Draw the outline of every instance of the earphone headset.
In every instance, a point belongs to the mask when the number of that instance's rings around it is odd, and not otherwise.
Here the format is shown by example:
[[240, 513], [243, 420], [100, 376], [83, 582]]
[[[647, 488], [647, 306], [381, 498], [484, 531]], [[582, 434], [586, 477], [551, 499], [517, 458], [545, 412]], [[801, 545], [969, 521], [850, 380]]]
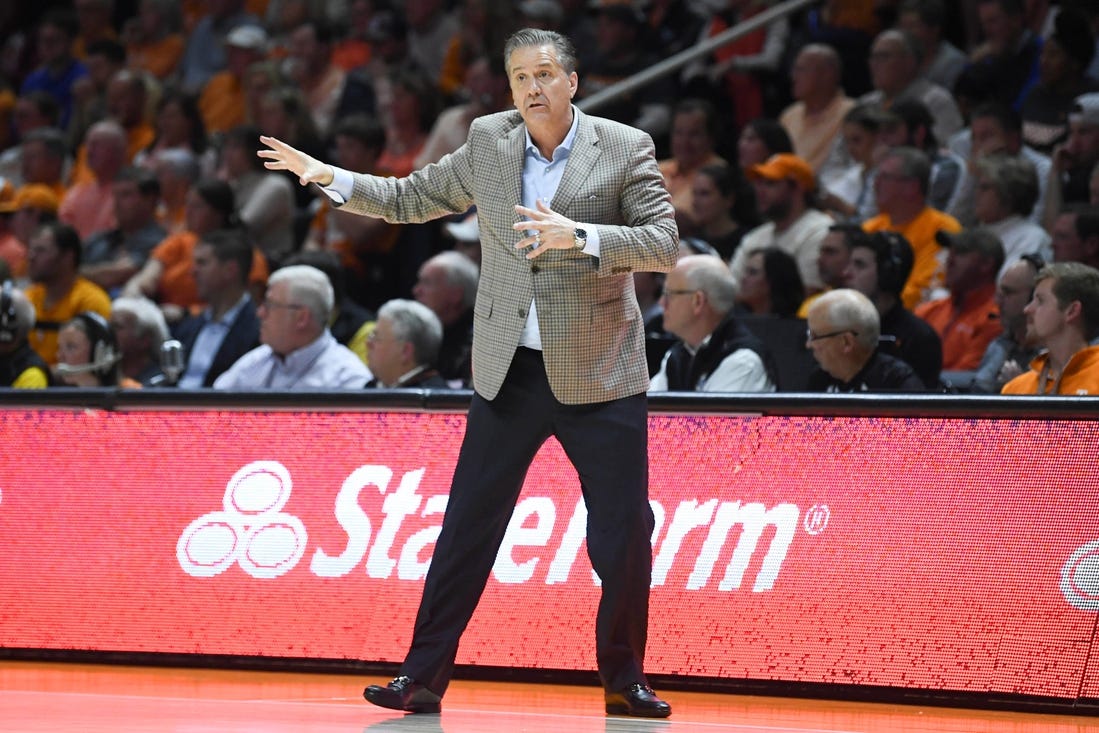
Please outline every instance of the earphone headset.
[[115, 339], [108, 323], [103, 317], [96, 313], [88, 311], [76, 315], [73, 319], [81, 322], [91, 345], [91, 363], [79, 365], [58, 364], [56, 368], [58, 373], [62, 375], [69, 375], [91, 372], [101, 380], [108, 378], [112, 375], [112, 369], [121, 357], [117, 349]]
[[17, 340], [19, 333], [17, 311], [14, 298], [11, 293], [12, 289], [11, 281], [5, 281], [0, 292], [0, 343], [12, 343]]
[[912, 270], [913, 258], [910, 244], [900, 233], [888, 231], [880, 231], [871, 235], [876, 241], [874, 248], [876, 254], [878, 273], [878, 289], [883, 292], [897, 294], [902, 291]]

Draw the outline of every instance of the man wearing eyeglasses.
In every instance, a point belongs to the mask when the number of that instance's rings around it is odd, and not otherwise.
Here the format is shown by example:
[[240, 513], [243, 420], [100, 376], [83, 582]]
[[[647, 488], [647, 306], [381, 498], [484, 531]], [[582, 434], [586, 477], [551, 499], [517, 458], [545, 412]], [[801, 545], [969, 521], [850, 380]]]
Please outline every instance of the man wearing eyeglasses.
[[355, 353], [335, 340], [327, 327], [334, 305], [334, 291], [327, 277], [322, 271], [308, 265], [294, 265], [281, 268], [270, 276], [265, 300], [258, 308], [261, 345], [245, 354], [215, 380], [213, 386], [218, 389], [237, 390], [272, 389], [360, 389], [371, 379], [371, 373]]
[[730, 270], [720, 258], [712, 255], [693, 255], [682, 258], [668, 275], [661, 299], [664, 310], [664, 328], [681, 339], [666, 352], [659, 371], [651, 381], [648, 392], [675, 391], [736, 392], [772, 392], [776, 390], [776, 368], [768, 350], [733, 314], [737, 286]]
[[827, 292], [815, 300], [808, 313], [806, 343], [820, 367], [809, 379], [809, 391], [837, 393], [879, 392], [925, 392], [927, 386], [907, 363], [879, 351], [880, 318], [876, 307], [866, 296], [852, 289], [838, 289]]

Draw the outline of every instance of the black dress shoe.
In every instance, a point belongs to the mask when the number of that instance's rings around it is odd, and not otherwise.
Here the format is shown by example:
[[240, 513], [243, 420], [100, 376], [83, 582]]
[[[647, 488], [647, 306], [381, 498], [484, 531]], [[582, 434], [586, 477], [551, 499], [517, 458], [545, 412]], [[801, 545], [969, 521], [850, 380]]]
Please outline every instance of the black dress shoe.
[[671, 706], [657, 697], [652, 689], [646, 685], [639, 683], [634, 683], [622, 691], [616, 692], [609, 692], [605, 693], [606, 713], [613, 715], [625, 715], [637, 717], [662, 718], [670, 716], [671, 712]]
[[401, 675], [395, 678], [387, 686], [371, 685], [364, 690], [364, 698], [373, 704], [385, 708], [413, 713], [439, 713], [441, 709], [440, 701], [441, 697], [414, 680], [410, 677]]

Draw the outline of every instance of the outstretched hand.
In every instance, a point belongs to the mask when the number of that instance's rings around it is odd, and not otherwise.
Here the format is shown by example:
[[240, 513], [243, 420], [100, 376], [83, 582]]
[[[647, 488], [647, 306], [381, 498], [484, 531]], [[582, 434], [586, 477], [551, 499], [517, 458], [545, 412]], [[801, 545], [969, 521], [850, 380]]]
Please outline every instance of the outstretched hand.
[[333, 172], [331, 166], [310, 156], [275, 138], [267, 136], [260, 136], [260, 142], [269, 148], [257, 151], [258, 157], [265, 159], [264, 166], [270, 170], [288, 170], [295, 174], [303, 186], [313, 182], [323, 187], [330, 185], [333, 180]]
[[525, 257], [532, 259], [539, 256], [549, 249], [571, 249], [575, 247], [574, 234], [577, 226], [575, 222], [554, 211], [539, 198], [536, 203], [537, 211], [520, 205], [515, 206], [516, 213], [528, 219], [513, 224], [513, 229], [520, 231], [535, 231], [534, 235], [525, 237], [516, 243], [516, 249], [531, 248]]

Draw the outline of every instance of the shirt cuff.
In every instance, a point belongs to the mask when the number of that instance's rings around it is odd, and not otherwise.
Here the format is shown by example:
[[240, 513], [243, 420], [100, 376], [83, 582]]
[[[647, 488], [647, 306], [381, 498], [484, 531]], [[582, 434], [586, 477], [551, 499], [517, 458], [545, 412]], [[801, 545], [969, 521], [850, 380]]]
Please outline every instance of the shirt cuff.
[[333, 181], [327, 186], [321, 187], [325, 194], [338, 206], [345, 204], [351, 197], [353, 192], [354, 182], [353, 172], [335, 166], [331, 166], [333, 173]]
[[600, 249], [599, 230], [594, 226], [589, 224], [577, 223], [576, 228], [584, 230], [587, 234], [587, 240], [585, 245], [581, 252], [594, 257], [599, 257], [600, 253]]

